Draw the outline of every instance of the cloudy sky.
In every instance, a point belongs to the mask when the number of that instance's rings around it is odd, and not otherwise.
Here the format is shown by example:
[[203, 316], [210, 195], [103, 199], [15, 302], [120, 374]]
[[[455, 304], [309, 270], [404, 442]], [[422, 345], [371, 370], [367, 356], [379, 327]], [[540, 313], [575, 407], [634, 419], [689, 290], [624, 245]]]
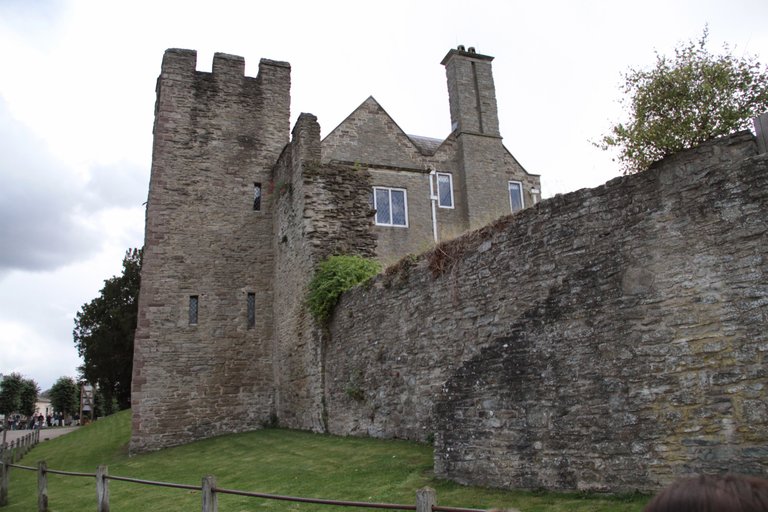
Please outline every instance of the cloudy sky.
[[96, 297], [105, 279], [120, 272], [125, 249], [143, 245], [143, 209], [149, 177], [155, 82], [166, 47], [197, 49], [199, 71], [210, 71], [213, 53], [219, 51], [244, 56], [248, 75], [255, 76], [260, 57], [289, 61], [292, 66], [292, 118], [305, 111], [317, 115], [325, 135], [368, 96], [373, 95], [407, 133], [444, 138], [450, 131], [447, 92], [441, 58], [460, 43], [493, 56], [501, 129], [506, 145], [529, 172], [541, 174], [544, 197], [600, 184], [619, 174], [609, 155], [591, 146], [621, 114], [618, 102], [622, 70], [653, 65], [654, 51], [669, 54], [679, 42], [699, 37], [708, 23], [713, 51], [728, 43], [736, 55], [755, 55], [768, 62], [768, 2], [757, 0], [519, 2], [515, 1], [317, 1], [267, 2], [131, 0], [0, 0], [0, 373], [18, 371], [47, 388], [61, 375], [75, 376], [79, 361], [72, 339], [73, 318], [81, 305]]

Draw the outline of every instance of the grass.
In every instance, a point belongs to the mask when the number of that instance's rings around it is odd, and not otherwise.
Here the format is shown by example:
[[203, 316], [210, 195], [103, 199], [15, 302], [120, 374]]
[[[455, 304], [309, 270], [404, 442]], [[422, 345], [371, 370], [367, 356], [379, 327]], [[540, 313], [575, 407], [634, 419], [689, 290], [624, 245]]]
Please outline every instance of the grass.
[[[426, 486], [436, 488], [439, 505], [478, 508], [516, 508], [524, 512], [589, 511], [638, 512], [649, 498], [642, 496], [611, 497], [605, 496], [496, 490], [464, 486], [432, 477], [432, 447], [403, 441], [337, 437], [279, 429], [270, 429], [215, 438], [140, 456], [128, 457], [127, 446], [130, 434], [130, 411], [124, 411], [67, 435], [37, 445], [19, 464], [33, 467], [38, 460], [45, 460], [49, 469], [93, 473], [99, 464], [108, 464], [110, 474], [159, 481], [198, 485], [205, 474], [215, 475], [218, 487], [276, 494], [344, 500], [414, 504], [416, 489]], [[109, 481], [111, 510], [123, 512], [200, 510], [200, 492], [147, 486], [116, 481]], [[64, 476], [48, 474], [49, 509], [53, 512], [95, 510], [95, 483], [93, 478]], [[219, 495], [219, 508], [222, 512], [249, 511], [312, 511], [333, 512], [352, 509]], [[36, 472], [10, 469], [9, 504], [2, 512], [36, 511]]]

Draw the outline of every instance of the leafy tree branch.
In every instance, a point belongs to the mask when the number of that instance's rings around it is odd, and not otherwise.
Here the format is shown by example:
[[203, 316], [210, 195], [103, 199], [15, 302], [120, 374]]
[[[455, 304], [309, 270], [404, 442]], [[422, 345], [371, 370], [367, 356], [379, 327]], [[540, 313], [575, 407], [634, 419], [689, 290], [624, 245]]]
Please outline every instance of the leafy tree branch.
[[690, 41], [679, 46], [671, 58], [656, 53], [656, 65], [651, 69], [631, 69], [626, 73], [621, 90], [624, 95], [622, 101], [628, 120], [616, 124], [595, 144], [602, 149], [618, 149], [618, 159], [625, 174], [642, 171], [654, 162], [673, 153], [696, 146], [710, 139], [750, 127], [751, 119], [768, 110], [768, 69], [753, 57], [735, 57], [728, 46], [724, 46], [722, 54], [713, 54], [707, 48], [708, 31], [706, 27], [699, 41]]

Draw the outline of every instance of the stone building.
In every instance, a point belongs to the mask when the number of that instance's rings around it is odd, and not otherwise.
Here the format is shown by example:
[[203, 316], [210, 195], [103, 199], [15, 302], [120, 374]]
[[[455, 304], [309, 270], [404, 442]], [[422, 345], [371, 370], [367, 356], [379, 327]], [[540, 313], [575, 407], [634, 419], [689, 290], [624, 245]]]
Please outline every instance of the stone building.
[[250, 430], [274, 421], [292, 427], [324, 430], [322, 337], [302, 306], [306, 285], [319, 261], [332, 254], [359, 254], [391, 263], [406, 254], [424, 251], [437, 243], [538, 202], [540, 191], [539, 176], [527, 173], [501, 142], [491, 64], [493, 58], [461, 46], [444, 56], [453, 129], [444, 140], [406, 134], [371, 96], [321, 141], [318, 121], [308, 113], [300, 115], [289, 143], [290, 64], [262, 58], [257, 77], [245, 77], [242, 57], [216, 53], [211, 73], [196, 71], [196, 51], [167, 49], [158, 81], [152, 167], [146, 216], [145, 247], [134, 361], [132, 451], [145, 451], [227, 432]]
[[373, 97], [369, 97], [322, 141], [322, 161], [356, 165], [369, 171], [374, 188], [375, 230], [377, 237], [377, 255], [387, 263], [409, 253], [423, 252], [435, 242], [453, 238], [469, 229], [475, 229], [501, 216], [534, 204], [540, 199], [540, 176], [529, 174], [503, 145], [499, 129], [495, 90], [491, 67], [492, 58], [461, 47], [448, 52], [442, 62], [447, 74], [452, 130], [445, 140], [406, 134]]
[[[368, 99], [323, 140], [316, 117], [301, 113], [289, 137], [290, 65], [262, 59], [257, 78], [244, 77], [244, 59], [217, 53], [211, 73], [197, 72], [195, 51], [167, 50], [159, 77], [132, 392], [133, 425], [130, 449], [134, 453], [273, 424], [321, 432], [434, 441], [435, 474], [458, 481], [496, 487], [615, 491], [654, 490], [687, 473], [742, 472], [768, 476], [768, 392], [765, 360], [768, 349], [768, 165], [765, 116], [757, 125], [758, 139], [748, 132], [737, 133], [664, 159], [644, 172], [537, 203], [538, 176], [527, 174], [500, 143], [489, 57], [459, 48], [445, 57], [453, 130], [444, 141], [405, 134], [372, 97]], [[342, 295], [328, 326], [317, 326], [305, 307], [306, 289], [318, 263], [331, 254], [354, 254], [388, 261], [431, 246], [418, 256], [402, 259], [373, 280]], [[487, 220], [509, 214], [475, 230]]]

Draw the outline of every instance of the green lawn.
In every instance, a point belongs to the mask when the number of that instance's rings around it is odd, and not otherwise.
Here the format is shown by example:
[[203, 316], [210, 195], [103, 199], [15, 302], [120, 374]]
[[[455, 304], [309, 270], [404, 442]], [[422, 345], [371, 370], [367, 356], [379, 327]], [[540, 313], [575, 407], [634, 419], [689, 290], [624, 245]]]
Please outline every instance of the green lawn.
[[[276, 494], [344, 500], [414, 504], [416, 490], [425, 486], [435, 487], [440, 505], [486, 509], [512, 507], [524, 511], [641, 511], [648, 497], [636, 496], [622, 498], [571, 494], [512, 492], [462, 486], [432, 477], [432, 447], [411, 442], [337, 437], [279, 429], [272, 429], [211, 439], [150, 454], [128, 458], [127, 448], [130, 432], [130, 411], [124, 411], [68, 435], [39, 444], [19, 464], [35, 467], [37, 460], [45, 460], [50, 469], [93, 473], [98, 465], [107, 464], [112, 475], [200, 486], [203, 475], [215, 475], [218, 487]], [[110, 509], [119, 512], [200, 510], [200, 492], [147, 486], [110, 480]], [[49, 508], [55, 512], [95, 510], [95, 484], [92, 478], [48, 475]], [[219, 495], [220, 512], [285, 510], [334, 512], [351, 509]], [[9, 504], [2, 512], [36, 511], [36, 473], [12, 468], [9, 489]]]

